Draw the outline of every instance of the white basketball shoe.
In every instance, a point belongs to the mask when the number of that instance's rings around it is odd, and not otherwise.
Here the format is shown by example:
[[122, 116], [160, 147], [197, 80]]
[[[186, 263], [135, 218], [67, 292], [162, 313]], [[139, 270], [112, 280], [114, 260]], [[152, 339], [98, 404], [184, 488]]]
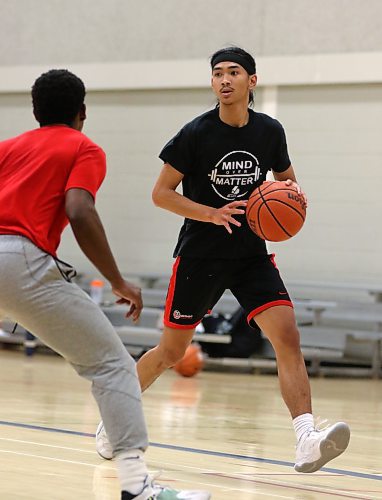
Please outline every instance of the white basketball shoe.
[[343, 453], [347, 447], [350, 439], [350, 430], [348, 425], [343, 422], [339, 422], [321, 430], [313, 428], [302, 435], [296, 447], [296, 463], [294, 468], [297, 472], [306, 473], [311, 473], [318, 470], [331, 460]]
[[113, 457], [113, 452], [107, 435], [102, 420], [97, 427], [96, 436], [96, 450], [99, 455], [103, 458], [110, 461]]

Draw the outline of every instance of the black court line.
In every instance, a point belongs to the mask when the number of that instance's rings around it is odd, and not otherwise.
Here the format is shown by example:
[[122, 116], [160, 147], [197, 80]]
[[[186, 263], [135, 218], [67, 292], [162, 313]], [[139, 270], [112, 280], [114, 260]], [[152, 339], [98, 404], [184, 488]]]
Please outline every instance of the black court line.
[[[291, 462], [278, 460], [244, 455], [221, 452], [167, 444], [149, 442], [150, 446], [159, 448], [205, 455], [239, 460], [243, 460], [274, 465], [278, 465], [288, 467], [293, 467], [295, 463]], [[7, 426], [57, 433], [72, 435], [83, 437], [88, 437], [95, 438], [95, 434], [77, 431], [20, 423], [0, 420], [0, 425]], [[360, 478], [379, 481], [382, 481], [382, 475], [370, 474], [353, 471], [323, 467], [320, 471]]]

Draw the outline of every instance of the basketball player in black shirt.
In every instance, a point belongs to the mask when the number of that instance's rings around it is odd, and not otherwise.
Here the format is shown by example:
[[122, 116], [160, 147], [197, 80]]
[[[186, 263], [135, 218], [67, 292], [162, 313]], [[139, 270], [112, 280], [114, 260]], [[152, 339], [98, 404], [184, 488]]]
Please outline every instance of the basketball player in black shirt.
[[[154, 204], [185, 218], [174, 253], [175, 261], [168, 291], [164, 317], [164, 331], [159, 345], [145, 354], [139, 361], [137, 367], [142, 389], [146, 389], [164, 371], [182, 358], [193, 337], [196, 327], [207, 312], [211, 310], [226, 289], [230, 289], [246, 312], [249, 325], [256, 323], [267, 337], [275, 350], [282, 396], [291, 414], [297, 439], [295, 470], [299, 472], [314, 472], [346, 449], [351, 435], [347, 424], [340, 422], [321, 430], [315, 427], [312, 413], [310, 387], [303, 357], [301, 352], [293, 305], [274, 261], [274, 256], [268, 254], [265, 242], [252, 232], [245, 220], [245, 207], [250, 193], [266, 179], [267, 172], [271, 171], [275, 180], [299, 187], [288, 154], [284, 129], [277, 120], [249, 108], [257, 81], [255, 61], [251, 55], [236, 46], [217, 51], [211, 58], [212, 88], [218, 99], [218, 107], [199, 116], [183, 127], [177, 135], [168, 142], [160, 154], [164, 164], [153, 191]], [[183, 194], [179, 194], [175, 189], [182, 183]], [[98, 450], [107, 459], [108, 449]]]

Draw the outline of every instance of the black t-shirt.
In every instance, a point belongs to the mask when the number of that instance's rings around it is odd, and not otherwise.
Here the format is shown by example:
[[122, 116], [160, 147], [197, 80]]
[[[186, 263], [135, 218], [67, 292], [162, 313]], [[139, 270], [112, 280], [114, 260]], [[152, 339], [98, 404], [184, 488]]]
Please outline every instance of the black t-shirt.
[[[177, 135], [168, 142], [158, 157], [184, 175], [182, 182], [184, 196], [198, 203], [218, 208], [236, 200], [247, 200], [253, 189], [264, 181], [268, 171], [284, 172], [290, 165], [284, 130], [280, 123], [267, 115], [249, 110], [249, 121], [244, 127], [233, 127], [221, 122], [218, 107], [197, 117], [181, 129]], [[233, 233], [229, 234], [224, 226], [219, 226], [209, 223], [186, 219], [181, 229], [174, 254], [191, 257], [220, 258], [245, 258], [267, 253], [265, 242], [253, 233], [246, 222], [245, 215], [234, 216], [243, 223], [241, 227], [231, 225]]]

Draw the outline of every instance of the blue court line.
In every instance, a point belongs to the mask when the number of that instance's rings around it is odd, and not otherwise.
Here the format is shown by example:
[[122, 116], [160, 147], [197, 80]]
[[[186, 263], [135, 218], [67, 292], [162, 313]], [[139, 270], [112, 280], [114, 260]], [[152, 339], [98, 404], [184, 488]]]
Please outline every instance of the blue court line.
[[[160, 443], [152, 443], [151, 441], [150, 446], [159, 448], [200, 454], [238, 460], [243, 460], [261, 463], [291, 467], [295, 466], [293, 462], [283, 461], [265, 458], [256, 457], [201, 449]], [[84, 437], [90, 437], [94, 438], [96, 434], [63, 429], [6, 421], [0, 420], [0, 425], [50, 432], [59, 433]], [[320, 471], [326, 472], [354, 477], [379, 481], [382, 481], [382, 475], [369, 474], [353, 471], [324, 467]]]
[[95, 437], [95, 434], [69, 430], [57, 428], [53, 428], [42, 426], [27, 424], [19, 423], [15, 422], [3, 421], [0, 420], [0, 425], [24, 428], [32, 430], [39, 430], [48, 432], [61, 433], [71, 435], [90, 437]]

